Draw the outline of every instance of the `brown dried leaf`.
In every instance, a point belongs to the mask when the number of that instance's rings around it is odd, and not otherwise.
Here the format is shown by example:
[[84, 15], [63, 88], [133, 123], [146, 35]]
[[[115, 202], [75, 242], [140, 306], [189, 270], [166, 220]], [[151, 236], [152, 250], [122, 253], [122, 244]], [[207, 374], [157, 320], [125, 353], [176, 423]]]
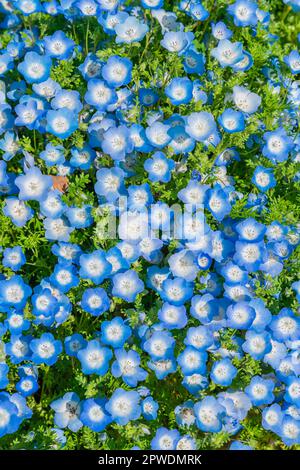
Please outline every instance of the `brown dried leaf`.
[[53, 184], [53, 188], [58, 190], [63, 193], [67, 190], [68, 186], [68, 178], [64, 176], [51, 176], [52, 178]]

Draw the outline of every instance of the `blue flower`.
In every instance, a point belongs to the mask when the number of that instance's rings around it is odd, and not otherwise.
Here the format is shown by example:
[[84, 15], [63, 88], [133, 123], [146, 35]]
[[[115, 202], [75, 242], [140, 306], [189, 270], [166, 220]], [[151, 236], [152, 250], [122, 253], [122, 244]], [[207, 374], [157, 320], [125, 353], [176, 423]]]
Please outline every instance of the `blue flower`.
[[226, 132], [230, 134], [243, 131], [245, 127], [244, 117], [242, 112], [236, 111], [230, 108], [227, 108], [218, 119], [219, 124], [222, 126], [225, 131]]
[[58, 30], [51, 36], [45, 36], [43, 39], [46, 54], [55, 59], [64, 60], [70, 58], [73, 52], [75, 44], [74, 41], [68, 38], [63, 31]]
[[16, 246], [12, 248], [6, 248], [3, 253], [3, 258], [2, 262], [3, 266], [7, 267], [13, 270], [14, 271], [18, 271], [26, 262], [26, 258], [21, 247], [22, 246]]
[[54, 421], [56, 426], [60, 428], [68, 428], [74, 432], [77, 432], [83, 425], [79, 418], [80, 418], [81, 408], [81, 404], [80, 399], [76, 393], [72, 392], [67, 392], [63, 397], [56, 400], [52, 402], [50, 406], [55, 412]]
[[101, 376], [106, 374], [109, 368], [109, 362], [112, 357], [112, 353], [110, 349], [100, 346], [99, 341], [96, 339], [88, 342], [83, 348], [78, 351], [77, 356], [80, 362], [81, 362], [82, 372], [87, 375], [94, 374]]
[[24, 61], [18, 64], [18, 71], [22, 74], [26, 81], [31, 84], [36, 83], [40, 83], [45, 81], [49, 78], [50, 74], [51, 64], [52, 66], [51, 58], [47, 55], [39, 55], [36, 51], [32, 51], [26, 53], [24, 57]]
[[128, 16], [124, 21], [117, 24], [114, 29], [117, 35], [116, 38], [116, 43], [119, 44], [125, 43], [126, 44], [130, 44], [133, 42], [137, 42], [142, 41], [146, 34], [149, 30], [148, 26], [145, 23], [138, 21], [138, 19], [132, 16]]
[[58, 357], [62, 351], [62, 345], [60, 340], [56, 340], [51, 333], [43, 333], [39, 339], [32, 339], [30, 343], [30, 349], [33, 351], [32, 360], [35, 364], [42, 364], [53, 365], [58, 359]]
[[92, 289], [91, 288], [84, 291], [81, 302], [81, 307], [86, 311], [94, 316], [98, 316], [102, 314], [109, 309], [110, 305], [110, 301], [104, 289], [100, 288], [96, 288]]
[[112, 292], [113, 296], [119, 297], [124, 300], [128, 302], [135, 302], [136, 296], [144, 290], [144, 285], [143, 281], [139, 278], [138, 274], [133, 270], [129, 270], [125, 272], [117, 274], [113, 276], [113, 288]]
[[250, 383], [245, 389], [246, 394], [247, 394], [252, 402], [255, 406], [267, 405], [272, 403], [274, 399], [273, 391], [274, 389], [274, 382], [270, 379], [264, 379], [260, 376], [256, 376], [252, 378]]
[[243, 59], [243, 52], [242, 43], [238, 42], [233, 43], [228, 40], [230, 39], [223, 39], [219, 41], [218, 46], [211, 51], [211, 55], [218, 60], [219, 64], [223, 67], [232, 66], [239, 62]]
[[103, 321], [101, 324], [101, 343], [111, 346], [115, 349], [118, 348], [122, 348], [126, 342], [130, 337], [132, 332], [130, 327], [125, 324], [124, 320], [120, 317], [115, 317], [110, 321]]
[[128, 352], [123, 349], [116, 349], [115, 352], [116, 361], [114, 361], [111, 368], [111, 372], [114, 377], [122, 377], [122, 378], [126, 384], [132, 387], [136, 387], [139, 382], [145, 380], [148, 375], [146, 371], [139, 366], [141, 360], [139, 355], [136, 351], [130, 350]]
[[104, 79], [107, 83], [109, 87], [115, 88], [130, 84], [131, 79], [132, 67], [132, 62], [128, 59], [123, 57], [117, 56], [110, 56], [107, 62], [102, 68], [101, 72]]
[[140, 399], [139, 394], [135, 391], [126, 391], [121, 388], [117, 388], [113, 393], [107, 404], [105, 406], [106, 409], [110, 414], [112, 418], [117, 424], [122, 425], [126, 425], [129, 421], [138, 419], [140, 417], [141, 413]]
[[160, 427], [162, 428], [158, 428], [154, 437], [151, 442], [151, 449], [154, 450], [162, 450], [166, 451], [175, 450], [176, 448], [176, 444], [180, 437], [180, 434], [178, 430], [170, 430], [164, 427]]
[[78, 119], [77, 115], [66, 108], [60, 108], [62, 109], [48, 111], [46, 117], [47, 121], [46, 130], [50, 133], [61, 139], [65, 139], [69, 137], [78, 127]]
[[225, 410], [214, 397], [210, 396], [206, 396], [202, 401], [195, 403], [194, 410], [196, 418], [196, 422], [197, 426], [201, 431], [206, 432], [217, 432], [221, 431], [222, 425], [222, 415], [224, 414]]
[[97, 398], [90, 398], [83, 401], [82, 404], [82, 408], [80, 416], [80, 420], [84, 426], [89, 427], [92, 431], [96, 432], [100, 432], [104, 430], [112, 421], [111, 417], [107, 414], [105, 409], [105, 405], [107, 401], [105, 399]]

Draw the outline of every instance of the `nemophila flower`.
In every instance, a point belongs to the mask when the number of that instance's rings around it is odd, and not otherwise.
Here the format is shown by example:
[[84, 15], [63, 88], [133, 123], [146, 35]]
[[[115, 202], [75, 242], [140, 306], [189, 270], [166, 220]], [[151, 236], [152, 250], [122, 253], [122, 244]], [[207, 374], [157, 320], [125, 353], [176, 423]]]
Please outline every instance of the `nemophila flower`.
[[54, 424], [60, 428], [69, 428], [71, 431], [76, 432], [82, 427], [82, 423], [80, 420], [81, 406], [80, 399], [76, 393], [72, 392], [67, 392], [63, 397], [56, 400], [51, 403], [50, 406], [55, 412], [54, 419]]
[[173, 78], [169, 84], [165, 89], [165, 93], [169, 98], [172, 104], [175, 105], [188, 104], [191, 100], [193, 96], [193, 83], [189, 78], [185, 77], [176, 77], [178, 78]]
[[163, 38], [160, 43], [162, 46], [170, 52], [176, 53], [180, 55], [187, 50], [191, 43], [194, 38], [194, 34], [192, 32], [176, 31], [171, 31], [165, 33]]
[[226, 132], [232, 134], [230, 133], [240, 132], [244, 130], [245, 129], [245, 125], [243, 113], [234, 110], [230, 108], [227, 108], [218, 119], [219, 124], [222, 126], [225, 131]]
[[256, 242], [262, 241], [266, 232], [266, 227], [252, 218], [248, 218], [238, 223], [235, 228], [239, 236], [239, 239], [249, 242]]
[[158, 312], [158, 318], [161, 322], [163, 327], [169, 329], [182, 329], [187, 323], [187, 319], [186, 310], [184, 306], [176, 306], [172, 305], [167, 302], [166, 301]]
[[144, 164], [144, 168], [148, 173], [150, 181], [155, 182], [159, 181], [165, 183], [169, 182], [171, 178], [171, 171], [174, 169], [175, 165], [174, 161], [172, 159], [168, 159], [163, 152], [155, 152], [152, 157], [146, 160]]
[[39, 119], [43, 114], [42, 110], [38, 109], [38, 103], [34, 100], [29, 100], [23, 104], [20, 104], [15, 107], [15, 112], [17, 113], [17, 117], [15, 120], [15, 126], [24, 126], [31, 130], [38, 129], [39, 125]]
[[63, 164], [65, 161], [64, 150], [63, 146], [59, 145], [54, 146], [54, 145], [50, 143], [48, 144], [47, 144], [44, 151], [40, 153], [40, 158], [42, 158], [45, 162], [47, 166], [51, 167], [51, 166]]
[[81, 405], [82, 407], [81, 409], [80, 420], [84, 426], [86, 426], [95, 432], [101, 432], [110, 424], [112, 420], [110, 416], [105, 409], [106, 399], [98, 398], [90, 398], [83, 401]]
[[273, 131], [264, 133], [263, 138], [265, 140], [265, 144], [262, 150], [263, 155], [270, 159], [273, 163], [286, 161], [290, 152], [294, 148], [293, 140], [288, 136], [283, 128], [279, 128], [275, 131]]
[[52, 66], [51, 58], [47, 55], [39, 55], [36, 51], [32, 51], [25, 54], [23, 62], [19, 63], [18, 70], [23, 76], [26, 81], [31, 84], [36, 83], [40, 83], [45, 81], [49, 78], [50, 74], [51, 64]]
[[49, 240], [53, 240], [57, 241], [68, 242], [70, 237], [71, 232], [75, 229], [73, 228], [68, 226], [64, 220], [62, 218], [58, 217], [59, 218], [46, 218], [44, 221], [45, 233], [45, 237]]
[[121, 317], [115, 317], [110, 321], [103, 321], [101, 324], [101, 343], [111, 346], [115, 349], [118, 348], [122, 348], [131, 335], [131, 329], [124, 321]]
[[145, 132], [148, 140], [151, 145], [156, 148], [161, 149], [162, 149], [167, 146], [170, 142], [172, 138], [169, 134], [170, 126], [165, 124], [165, 123], [157, 121], [155, 121], [148, 127], [147, 127]]
[[121, 388], [117, 388], [112, 395], [105, 407], [115, 422], [120, 425], [126, 425], [129, 421], [138, 419], [141, 415], [140, 396], [136, 391], [126, 391]]
[[62, 90], [57, 91], [54, 98], [52, 99], [51, 104], [52, 108], [56, 110], [59, 109], [65, 108], [77, 114], [82, 110], [83, 106], [80, 100], [80, 95], [78, 91], [72, 90], [71, 91], [62, 89]]
[[133, 144], [129, 137], [129, 129], [125, 126], [122, 125], [118, 127], [111, 127], [104, 133], [103, 137], [102, 146], [102, 150], [109, 155], [110, 155], [113, 160], [120, 161], [124, 161], [126, 154], [131, 153], [133, 149]]
[[298, 51], [297, 50], [293, 50], [288, 55], [284, 57], [284, 61], [290, 69], [292, 73], [292, 74], [296, 74], [300, 73], [300, 55]]
[[9, 370], [9, 366], [5, 363], [0, 362], [0, 389], [5, 389], [9, 383], [8, 374]]
[[256, 26], [258, 19], [256, 13], [258, 6], [256, 2], [249, 0], [237, 0], [234, 4], [230, 5], [227, 9], [230, 15], [232, 15], [236, 26], [244, 27], [247, 26]]
[[203, 54], [196, 51], [193, 46], [191, 46], [184, 52], [183, 57], [183, 63], [185, 72], [189, 74], [195, 73], [202, 76], [205, 71], [205, 57]]
[[159, 408], [159, 406], [157, 402], [150, 396], [144, 399], [141, 403], [142, 414], [143, 416], [147, 421], [154, 420], [157, 418], [157, 412]]
[[211, 51], [211, 55], [218, 60], [219, 64], [223, 67], [232, 66], [239, 62], [243, 57], [243, 48], [242, 43], [238, 42], [233, 43], [227, 39], [221, 39], [218, 44], [218, 46]]
[[36, 378], [32, 376], [28, 376], [26, 377], [22, 377], [18, 383], [16, 385], [16, 389], [19, 393], [25, 397], [32, 395], [37, 391], [39, 387]]
[[122, 377], [123, 381], [128, 385], [132, 387], [136, 387], [139, 382], [145, 380], [148, 375], [146, 371], [139, 366], [141, 360], [139, 354], [135, 351], [132, 350], [126, 351], [123, 349], [116, 349], [115, 352], [116, 361], [114, 361], [111, 368], [111, 372], [114, 377]]
[[177, 306], [183, 305], [186, 302], [192, 297], [193, 293], [193, 283], [189, 282], [182, 278], [177, 277], [173, 279], [165, 279], [162, 284], [162, 289], [161, 296], [163, 300]]
[[180, 434], [178, 430], [170, 430], [164, 427], [160, 427], [157, 431], [154, 438], [152, 439], [151, 444], [151, 449], [154, 450], [164, 450], [166, 451], [171, 450], [175, 450], [177, 442], [180, 438]]
[[172, 355], [175, 341], [173, 337], [169, 332], [163, 331], [154, 331], [150, 338], [146, 340], [142, 348], [150, 355], [153, 360], [158, 360], [170, 358]]
[[110, 168], [102, 168], [97, 171], [97, 181], [95, 185], [95, 192], [100, 196], [104, 196], [109, 202], [113, 202], [125, 191], [124, 180], [124, 173], [122, 169], [115, 167]]
[[205, 197], [205, 204], [212, 214], [218, 221], [222, 221], [224, 217], [230, 213], [231, 209], [231, 205], [228, 199], [226, 192], [220, 188], [216, 187], [207, 191]]
[[32, 339], [30, 343], [30, 348], [32, 351], [32, 361], [36, 364], [46, 364], [50, 366], [54, 364], [58, 359], [58, 357], [62, 351], [62, 345], [60, 340], [55, 340], [54, 336], [50, 333], [43, 333], [39, 339]]
[[264, 379], [260, 376], [256, 376], [252, 378], [250, 383], [245, 389], [246, 394], [248, 395], [254, 406], [258, 406], [271, 404], [274, 399], [273, 389], [274, 391], [274, 382], [270, 379]]
[[284, 415], [282, 411], [280, 406], [278, 404], [274, 404], [270, 406], [265, 408], [262, 413], [262, 425], [266, 430], [270, 430], [275, 433], [279, 435], [282, 423], [282, 422]]
[[238, 62], [232, 66], [232, 70], [236, 72], [245, 72], [249, 70], [252, 66], [253, 64], [253, 60], [252, 56], [249, 52], [243, 51], [243, 58]]
[[263, 256], [265, 252], [265, 246], [263, 242], [251, 243], [242, 241], [238, 241], [235, 245], [236, 252], [233, 259], [240, 266], [245, 268], [248, 272], [254, 271], [258, 271], [259, 267], [263, 260]]
[[30, 321], [24, 318], [23, 314], [19, 312], [15, 311], [8, 313], [7, 317], [5, 321], [5, 324], [10, 332], [15, 335], [21, 334], [24, 331], [28, 330], [30, 327]]
[[115, 88], [126, 85], [131, 82], [132, 63], [129, 59], [118, 56], [111, 56], [106, 63], [102, 68], [101, 72], [102, 76], [107, 83], [109, 87]]
[[22, 246], [16, 246], [12, 248], [6, 248], [3, 253], [3, 257], [2, 262], [3, 266], [7, 267], [13, 270], [14, 271], [18, 271], [26, 262], [26, 258], [21, 247]]
[[272, 168], [268, 168], [261, 166], [257, 166], [254, 172], [253, 176], [251, 180], [260, 191], [265, 192], [272, 188], [276, 186], [277, 183], [273, 173], [273, 169]]
[[15, 335], [11, 335], [10, 342], [6, 343], [5, 347], [5, 351], [10, 357], [10, 361], [14, 364], [18, 364], [22, 362], [31, 358], [31, 351], [29, 347], [30, 342], [32, 338], [29, 336]]
[[15, 180], [15, 184], [19, 189], [19, 198], [26, 201], [29, 200], [35, 200], [40, 201], [44, 199], [52, 185], [52, 179], [50, 176], [42, 174], [39, 168], [35, 167], [31, 167], [25, 175], [18, 176]]
[[187, 116], [185, 129], [188, 134], [193, 138], [198, 141], [203, 142], [216, 130], [216, 124], [214, 118], [212, 114], [205, 111], [201, 111], [203, 112], [193, 113]]
[[117, 95], [114, 89], [108, 86], [108, 85], [105, 81], [97, 79], [92, 79], [88, 81], [88, 88], [84, 98], [87, 103], [95, 108], [100, 111], [106, 111], [109, 106], [116, 103], [118, 99]]
[[116, 43], [119, 44], [125, 43], [126, 44], [130, 44], [136, 42], [142, 41], [149, 29], [147, 24], [143, 22], [140, 22], [136, 17], [130, 16], [123, 21], [115, 25], [114, 29], [117, 35], [116, 38]]
[[258, 332], [251, 330], [247, 331], [245, 336], [246, 340], [242, 347], [245, 352], [246, 352], [256, 360], [260, 360], [264, 358], [264, 356], [270, 352], [272, 348], [271, 341], [271, 337], [269, 333], [265, 332], [258, 333]]
[[237, 374], [237, 369], [233, 365], [230, 359], [226, 358], [219, 361], [217, 361], [213, 364], [212, 369], [210, 373], [210, 376], [214, 383], [218, 385], [224, 386], [228, 386], [230, 385]]
[[230, 39], [233, 33], [232, 32], [227, 26], [224, 22], [220, 21], [220, 22], [211, 24], [212, 32], [213, 36], [218, 40], [226, 39]]
[[40, 208], [41, 214], [42, 214], [46, 217], [48, 217], [54, 219], [58, 218], [62, 216], [66, 209], [66, 205], [64, 204], [62, 200], [61, 193], [57, 190], [53, 191], [49, 191], [47, 194], [46, 198], [41, 201], [40, 204]]
[[12, 159], [15, 155], [19, 153], [21, 149], [17, 135], [13, 132], [9, 131], [6, 131], [2, 139], [0, 141], [0, 149], [4, 151], [3, 158], [3, 160], [8, 161]]
[[252, 92], [245, 87], [237, 86], [233, 86], [233, 100], [238, 109], [242, 110], [246, 114], [252, 114], [256, 112], [261, 104], [261, 97], [257, 94]]
[[206, 396], [202, 401], [195, 403], [194, 410], [196, 418], [196, 422], [197, 426], [201, 431], [206, 432], [219, 432], [222, 427], [222, 416], [225, 410], [218, 402], [215, 398], [211, 396]]
[[287, 380], [284, 398], [286, 402], [290, 403], [299, 407], [300, 403], [300, 378], [296, 377], [288, 377]]
[[85, 205], [81, 207], [70, 207], [65, 210], [65, 214], [68, 219], [71, 226], [75, 228], [80, 229], [85, 228], [91, 226], [93, 222], [93, 218], [91, 214], [92, 212], [92, 207], [87, 205]]
[[253, 450], [253, 447], [247, 445], [242, 443], [243, 442], [237, 441], [233, 441], [230, 446], [229, 450], [234, 451], [249, 451]]
[[16, 432], [20, 424], [20, 420], [18, 416], [18, 410], [15, 404], [9, 400], [9, 395], [2, 396], [1, 393], [0, 402], [0, 437]]
[[89, 374], [105, 375], [109, 368], [109, 362], [112, 357], [112, 353], [110, 349], [105, 347], [102, 347], [97, 339], [87, 342], [86, 346], [79, 350], [77, 354], [78, 359], [81, 363], [82, 371], [84, 374], [91, 375]]
[[298, 340], [300, 335], [300, 322], [298, 317], [294, 313], [291, 309], [287, 308], [283, 308], [278, 315], [274, 316], [269, 326], [272, 332], [272, 335], [274, 339], [280, 342], [284, 342], [289, 340], [293, 341], [294, 340]]
[[55, 33], [51, 36], [44, 36], [43, 41], [44, 45], [46, 54], [56, 59], [63, 60], [68, 59], [72, 55], [74, 48], [75, 44], [73, 40], [68, 38], [63, 31], [55, 31]]
[[20, 310], [26, 305], [27, 300], [30, 296], [32, 291], [31, 287], [24, 282], [22, 277], [18, 275], [13, 275], [10, 279], [6, 280], [0, 280], [0, 297], [2, 308], [14, 307], [15, 309]]
[[239, 301], [234, 304], [230, 305], [226, 311], [227, 321], [227, 326], [231, 328], [238, 329], [248, 329], [252, 324], [255, 318], [255, 310], [250, 306], [248, 302], [243, 301]]
[[66, 108], [61, 108], [57, 110], [51, 110], [47, 112], [46, 118], [47, 122], [46, 127], [47, 132], [52, 134], [61, 139], [65, 139], [69, 137], [78, 127], [78, 119], [77, 115]]
[[14, 62], [12, 58], [9, 54], [4, 52], [0, 56], [0, 77], [4, 76], [6, 73], [8, 71], [12, 69], [13, 69]]
[[207, 352], [200, 351], [191, 346], [187, 346], [182, 353], [181, 352], [177, 358], [177, 361], [180, 367], [183, 374], [186, 375], [191, 375], [195, 373], [206, 374], [206, 370]]
[[77, 357], [77, 355], [78, 351], [82, 349], [87, 345], [87, 341], [84, 339], [82, 335], [78, 333], [74, 333], [74, 334], [65, 338], [64, 345], [65, 350], [68, 355], [71, 356]]
[[98, 316], [102, 314], [109, 309], [110, 305], [109, 299], [104, 289], [100, 288], [96, 288], [92, 289], [88, 289], [84, 291], [81, 302], [81, 307], [86, 311], [94, 316]]
[[59, 262], [55, 267], [53, 272], [49, 278], [52, 285], [64, 293], [69, 292], [70, 289], [78, 285], [79, 281], [76, 271], [72, 265], [61, 264]]
[[122, 273], [119, 273], [113, 276], [113, 287], [112, 294], [117, 297], [119, 297], [124, 300], [128, 302], [135, 302], [136, 296], [144, 290], [144, 285], [143, 281], [139, 278], [138, 274], [133, 270], [128, 270]]
[[297, 420], [289, 416], [284, 416], [280, 427], [280, 431], [279, 434], [282, 440], [286, 445], [290, 446], [295, 444], [299, 444], [300, 440], [300, 422]]
[[0, 103], [0, 132], [3, 133], [3, 132], [11, 130], [13, 127], [14, 120], [14, 116], [12, 114], [12, 109], [10, 105], [6, 103]]
[[104, 279], [108, 277], [111, 271], [111, 266], [106, 259], [104, 251], [100, 250], [97, 250], [93, 252], [88, 254], [82, 254], [79, 260], [80, 266], [79, 275], [85, 279], [90, 279], [96, 284], [101, 284]]
[[128, 187], [128, 205], [130, 209], [130, 210], [134, 211], [135, 210], [141, 210], [141, 211], [153, 201], [153, 197], [151, 191], [151, 189], [148, 183], [144, 183], [146, 184], [138, 185], [133, 185]]

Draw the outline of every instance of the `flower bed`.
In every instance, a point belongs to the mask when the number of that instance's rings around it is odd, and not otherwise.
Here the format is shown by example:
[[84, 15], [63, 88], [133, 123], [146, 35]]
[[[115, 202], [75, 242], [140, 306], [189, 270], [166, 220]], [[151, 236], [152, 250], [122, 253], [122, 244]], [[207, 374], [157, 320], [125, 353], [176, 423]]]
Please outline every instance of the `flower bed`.
[[300, 320], [298, 312], [300, 295], [299, 266], [299, 107], [300, 103], [299, 0], [178, 1], [148, 0], [134, 1], [112, 0], [0, 0], [0, 189], [1, 193], [0, 356], [0, 449], [8, 449], [244, 449], [300, 449]]

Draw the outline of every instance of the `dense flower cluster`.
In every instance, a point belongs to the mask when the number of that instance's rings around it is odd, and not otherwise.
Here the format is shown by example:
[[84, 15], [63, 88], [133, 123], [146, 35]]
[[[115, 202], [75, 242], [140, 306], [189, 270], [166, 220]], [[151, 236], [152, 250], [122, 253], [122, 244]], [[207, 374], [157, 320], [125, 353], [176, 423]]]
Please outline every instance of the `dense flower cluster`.
[[17, 439], [19, 429], [30, 447], [107, 448], [195, 449], [200, 448], [280, 448], [300, 444], [300, 319], [297, 308], [300, 297], [299, 264], [299, 209], [294, 199], [299, 183], [300, 140], [298, 135], [300, 95], [300, 57], [296, 27], [299, 0], [254, 1], [250, 0], [220, 1], [106, 0], [0, 0], [0, 155], [2, 273], [0, 279], [0, 432], [4, 448], [25, 444]]

